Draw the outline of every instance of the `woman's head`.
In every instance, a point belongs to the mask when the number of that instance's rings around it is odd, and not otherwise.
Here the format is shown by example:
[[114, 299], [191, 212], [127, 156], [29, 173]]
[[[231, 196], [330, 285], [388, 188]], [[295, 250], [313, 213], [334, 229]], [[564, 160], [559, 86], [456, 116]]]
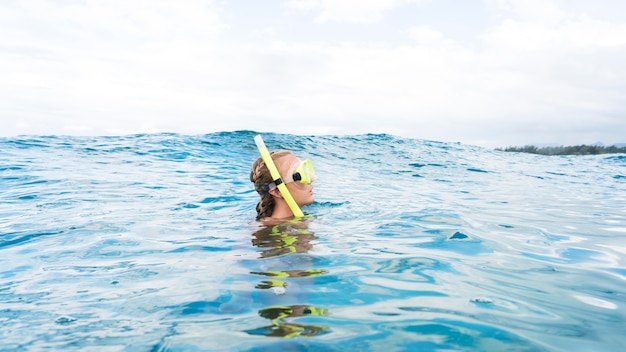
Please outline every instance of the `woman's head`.
[[[273, 179], [264, 161], [260, 157], [252, 165], [250, 176], [250, 181], [254, 183], [255, 189], [259, 194], [261, 198], [256, 208], [257, 212], [257, 219], [269, 217], [286, 217], [294, 215], [291, 211], [277, 188], [272, 185]], [[297, 204], [301, 206], [312, 203], [314, 200], [312, 188], [312, 184], [306, 184], [293, 180], [292, 172], [299, 164], [301, 161], [288, 151], [275, 151], [270, 154], [281, 176], [285, 181], [285, 185]]]

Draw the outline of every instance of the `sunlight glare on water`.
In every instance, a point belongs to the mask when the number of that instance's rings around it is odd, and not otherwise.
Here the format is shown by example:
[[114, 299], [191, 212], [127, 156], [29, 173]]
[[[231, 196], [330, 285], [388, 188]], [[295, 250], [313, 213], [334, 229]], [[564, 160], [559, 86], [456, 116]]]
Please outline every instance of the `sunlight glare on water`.
[[316, 202], [302, 209], [310, 216], [301, 221], [264, 227], [255, 221], [257, 196], [249, 180], [250, 165], [258, 156], [252, 130], [194, 136], [167, 134], [100, 137], [29, 136], [0, 139], [0, 350], [123, 350], [127, 351], [282, 350], [389, 351], [435, 350], [508, 351], [616, 351], [625, 348], [624, 328], [626, 321], [626, 155], [546, 156], [502, 152], [454, 143], [407, 139], [386, 135], [326, 136], [262, 135], [269, 149], [287, 149], [313, 161], [319, 179], [315, 182]]

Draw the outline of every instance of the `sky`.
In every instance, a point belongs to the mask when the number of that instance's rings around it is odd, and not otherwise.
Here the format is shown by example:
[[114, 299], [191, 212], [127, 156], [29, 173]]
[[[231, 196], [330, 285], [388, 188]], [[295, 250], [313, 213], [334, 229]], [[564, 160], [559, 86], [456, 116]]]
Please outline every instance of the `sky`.
[[351, 135], [367, 133], [386, 133], [403, 137], [494, 147], [545, 145], [612, 144], [626, 141], [626, 0], [176, 0], [4, 0], [0, 2], [0, 136], [35, 135], [116, 135], [169, 132], [193, 135], [224, 131], [249, 130], [306, 135]]

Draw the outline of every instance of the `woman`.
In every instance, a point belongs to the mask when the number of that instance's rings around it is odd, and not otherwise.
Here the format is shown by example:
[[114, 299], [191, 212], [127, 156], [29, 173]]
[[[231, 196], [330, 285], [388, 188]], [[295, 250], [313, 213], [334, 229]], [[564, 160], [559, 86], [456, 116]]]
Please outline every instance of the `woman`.
[[[322, 325], [297, 324], [286, 320], [311, 315], [328, 315], [327, 310], [306, 305], [277, 305], [281, 300], [275, 297], [285, 295], [288, 285], [294, 284], [299, 288], [289, 296], [289, 300], [298, 299], [308, 300], [307, 286], [316, 284], [314, 277], [326, 274], [326, 270], [312, 268], [313, 258], [305, 254], [312, 248], [311, 241], [318, 239], [309, 229], [306, 221], [290, 221], [294, 218], [299, 219], [303, 214], [299, 208], [314, 201], [312, 182], [316, 179], [310, 160], [301, 161], [288, 151], [276, 151], [269, 153], [263, 143], [257, 143], [262, 156], [253, 163], [249, 176], [261, 198], [257, 206], [257, 219], [262, 221], [262, 227], [253, 234], [252, 244], [260, 249], [260, 257], [264, 259], [258, 263], [259, 270], [250, 271], [251, 274], [263, 276], [264, 280], [254, 287], [263, 290], [270, 290], [274, 296], [260, 296], [271, 305], [259, 310], [259, 315], [272, 320], [272, 325], [245, 331], [253, 335], [279, 336], [284, 338], [319, 335], [329, 332], [329, 328]], [[285, 260], [284, 255], [299, 254]], [[270, 172], [265, 162], [269, 164], [274, 176]]]
[[[301, 161], [289, 151], [273, 151], [270, 155], [280, 174], [282, 181], [293, 198], [296, 204], [300, 207], [314, 202], [313, 189], [311, 182], [315, 179], [314, 172], [310, 160]], [[257, 213], [257, 220], [277, 220], [289, 218], [295, 215], [285, 200], [277, 186], [281, 181], [273, 180], [269, 170], [262, 158], [258, 158], [253, 164], [251, 169], [250, 178], [260, 196], [260, 200], [256, 207]]]

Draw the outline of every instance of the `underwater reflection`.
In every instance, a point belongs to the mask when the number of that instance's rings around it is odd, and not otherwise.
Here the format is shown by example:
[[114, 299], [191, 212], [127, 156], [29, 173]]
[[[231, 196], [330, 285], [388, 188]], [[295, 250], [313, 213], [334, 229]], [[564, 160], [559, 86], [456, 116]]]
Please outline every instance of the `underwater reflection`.
[[275, 277], [276, 279], [269, 280], [265, 280], [255, 286], [255, 288], [264, 289], [269, 289], [273, 287], [286, 287], [286, 283], [278, 278], [308, 277], [321, 275], [327, 273], [327, 271], [322, 269], [308, 269], [306, 270], [291, 270], [279, 271], [257, 272], [251, 272], [251, 274], [261, 275], [266, 276]]
[[303, 301], [310, 302], [309, 293], [313, 292], [314, 278], [329, 273], [323, 269], [313, 268], [314, 258], [305, 254], [313, 248], [312, 241], [317, 239], [313, 232], [309, 230], [306, 221], [288, 221], [264, 226], [254, 233], [252, 237], [253, 246], [260, 248], [260, 261], [262, 270], [249, 272], [252, 274], [267, 277], [255, 286], [256, 289], [269, 290], [273, 293], [270, 306], [259, 309], [259, 316], [270, 320], [272, 324], [251, 330], [245, 330], [248, 334], [288, 338], [299, 336], [309, 337], [329, 333], [330, 329], [323, 325], [311, 325], [292, 323], [289, 318], [294, 318], [308, 316], [327, 316], [329, 311], [325, 308], [317, 307], [307, 304], [285, 305], [275, 305], [286, 298], [288, 283], [291, 279], [298, 289], [288, 295], [290, 300], [297, 299]]
[[328, 316], [328, 310], [324, 308], [320, 308], [306, 305], [294, 305], [290, 306], [275, 306], [263, 308], [259, 311], [259, 315], [270, 320], [273, 325], [266, 326], [251, 330], [246, 330], [247, 333], [253, 335], [259, 335], [288, 338], [299, 336], [309, 337], [319, 335], [327, 334], [331, 331], [327, 326], [321, 325], [308, 325], [291, 323], [284, 321], [285, 318], [292, 317], [315, 316]]
[[317, 239], [313, 232], [307, 229], [307, 224], [303, 222], [286, 222], [269, 226], [264, 226], [253, 234], [252, 244], [257, 247], [262, 248], [260, 252], [261, 257], [264, 258], [284, 255], [292, 253], [305, 253], [312, 249], [312, 245], [310, 242]]

